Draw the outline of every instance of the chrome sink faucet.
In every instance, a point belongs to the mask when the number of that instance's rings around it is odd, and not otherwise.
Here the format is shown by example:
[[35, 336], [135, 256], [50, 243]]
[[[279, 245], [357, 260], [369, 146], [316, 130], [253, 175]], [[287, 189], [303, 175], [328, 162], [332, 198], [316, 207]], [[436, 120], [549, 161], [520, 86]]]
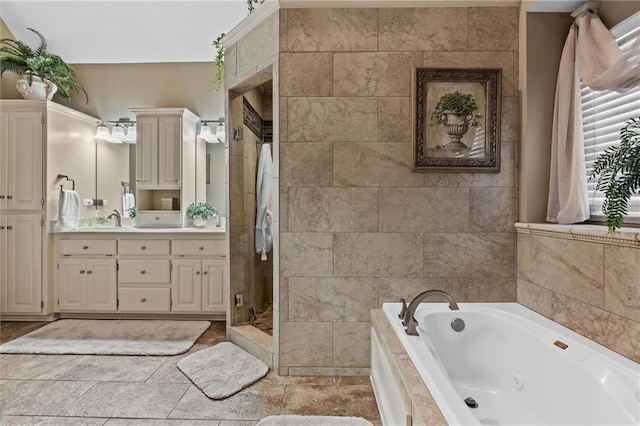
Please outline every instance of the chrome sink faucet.
[[112, 211], [114, 212], [107, 216], [108, 219], [115, 218], [116, 220], [116, 227], [120, 227], [122, 226], [121, 221], [121, 216], [117, 209]]
[[399, 317], [403, 319], [403, 324], [406, 328], [405, 330], [407, 335], [418, 336], [418, 333], [416, 328], [418, 324], [414, 317], [415, 312], [422, 301], [428, 297], [434, 295], [439, 295], [444, 297], [448, 301], [450, 310], [460, 310], [456, 302], [451, 295], [446, 292], [439, 290], [427, 290], [417, 295], [410, 303], [407, 308], [406, 303], [402, 298], [403, 307]]

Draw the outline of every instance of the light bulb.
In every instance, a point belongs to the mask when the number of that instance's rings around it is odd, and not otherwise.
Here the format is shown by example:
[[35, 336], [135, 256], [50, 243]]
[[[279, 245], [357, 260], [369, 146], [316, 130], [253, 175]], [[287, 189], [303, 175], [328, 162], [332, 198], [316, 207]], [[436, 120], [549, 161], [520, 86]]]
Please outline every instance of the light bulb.
[[117, 125], [112, 128], [111, 135], [107, 140], [112, 143], [122, 143], [124, 136], [124, 128]]
[[199, 137], [206, 140], [208, 142], [212, 137], [212, 133], [211, 129], [208, 125], [204, 124], [201, 128], [200, 130]]
[[216, 137], [219, 143], [225, 143], [225, 127], [224, 122], [219, 122], [218, 126], [216, 128]]
[[109, 130], [106, 126], [102, 125], [101, 125], [97, 127], [96, 132], [95, 139], [100, 140], [106, 140], [109, 138], [110, 134], [109, 135]]

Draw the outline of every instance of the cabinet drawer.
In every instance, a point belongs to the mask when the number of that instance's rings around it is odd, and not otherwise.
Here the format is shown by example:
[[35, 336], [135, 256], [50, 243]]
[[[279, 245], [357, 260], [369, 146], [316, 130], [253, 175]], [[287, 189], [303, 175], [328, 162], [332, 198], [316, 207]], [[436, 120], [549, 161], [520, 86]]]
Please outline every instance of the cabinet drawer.
[[226, 241], [223, 239], [217, 239], [215, 240], [173, 240], [173, 255], [198, 256], [226, 256]]
[[61, 255], [115, 255], [116, 251], [116, 240], [61, 240], [59, 243], [59, 250]]
[[139, 255], [143, 256], [166, 255], [170, 254], [170, 240], [119, 240], [119, 255]]
[[162, 211], [144, 211], [137, 214], [136, 219], [136, 227], [141, 228], [179, 228], [182, 226], [181, 217], [181, 211], [172, 211], [168, 212]]
[[157, 288], [151, 287], [147, 288], [133, 287], [120, 287], [118, 291], [119, 295], [119, 311], [126, 312], [170, 312], [170, 288]]
[[170, 260], [125, 260], [121, 259], [119, 262], [119, 268], [118, 281], [122, 283], [145, 283], [170, 284]]

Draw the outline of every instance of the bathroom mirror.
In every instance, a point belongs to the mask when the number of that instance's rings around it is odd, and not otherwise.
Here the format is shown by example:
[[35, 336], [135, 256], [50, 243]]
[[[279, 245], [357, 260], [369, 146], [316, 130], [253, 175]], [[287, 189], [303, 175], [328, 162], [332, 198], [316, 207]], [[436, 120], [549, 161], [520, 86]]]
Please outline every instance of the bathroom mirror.
[[[96, 199], [103, 199], [108, 202], [104, 209], [108, 211], [116, 209], [122, 213], [123, 201], [123, 194], [129, 190], [135, 194], [135, 158], [136, 144], [112, 143], [97, 139], [95, 164], [96, 176]], [[213, 205], [226, 217], [227, 213], [224, 196], [225, 172], [225, 165], [224, 154], [225, 144], [219, 143], [206, 143], [206, 173], [205, 177], [206, 197], [205, 201]], [[126, 188], [122, 185], [122, 181], [129, 184]]]

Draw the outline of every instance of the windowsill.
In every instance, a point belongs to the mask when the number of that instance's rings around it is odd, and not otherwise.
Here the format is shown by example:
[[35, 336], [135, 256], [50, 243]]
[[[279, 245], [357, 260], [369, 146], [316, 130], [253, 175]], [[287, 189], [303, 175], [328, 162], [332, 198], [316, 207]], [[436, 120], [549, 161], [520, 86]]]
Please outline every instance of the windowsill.
[[515, 223], [516, 232], [560, 238], [596, 242], [607, 244], [640, 247], [640, 228], [624, 227], [613, 233], [609, 233], [606, 225], [586, 224], [579, 224], [567, 225], [544, 223]]

